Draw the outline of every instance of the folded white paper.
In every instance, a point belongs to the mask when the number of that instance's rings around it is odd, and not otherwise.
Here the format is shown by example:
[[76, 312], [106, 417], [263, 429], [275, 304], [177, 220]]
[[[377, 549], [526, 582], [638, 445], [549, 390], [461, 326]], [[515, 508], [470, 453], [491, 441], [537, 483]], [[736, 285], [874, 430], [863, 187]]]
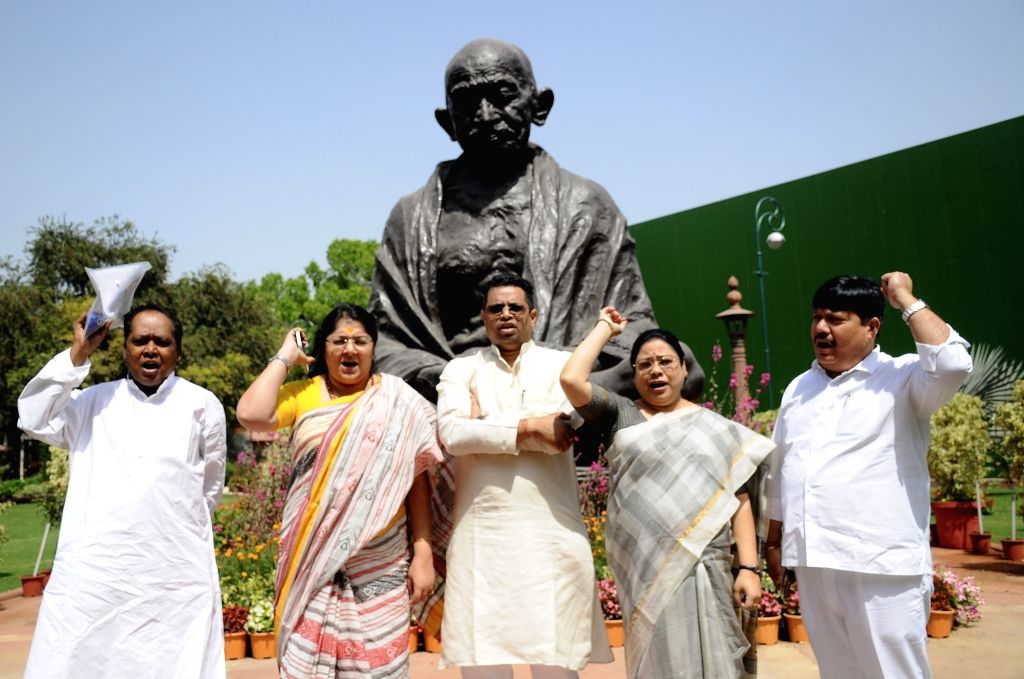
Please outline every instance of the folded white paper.
[[146, 261], [95, 269], [85, 268], [97, 296], [86, 315], [86, 336], [91, 335], [100, 329], [107, 320], [112, 321], [111, 328], [123, 327], [123, 315], [131, 309], [134, 294], [144, 275], [152, 266]]

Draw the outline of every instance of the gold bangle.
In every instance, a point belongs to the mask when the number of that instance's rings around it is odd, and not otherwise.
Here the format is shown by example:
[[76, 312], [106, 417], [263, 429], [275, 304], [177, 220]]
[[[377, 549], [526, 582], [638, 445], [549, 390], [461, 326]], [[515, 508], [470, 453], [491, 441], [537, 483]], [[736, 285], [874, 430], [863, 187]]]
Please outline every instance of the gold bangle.
[[412, 540], [413, 544], [417, 543], [418, 542], [425, 542], [429, 545], [432, 545], [432, 539], [429, 537], [417, 537]]
[[[607, 324], [611, 332], [614, 333], [614, 328], [612, 324], [608, 319], [604, 318], [599, 318], [597, 322], [597, 323], [604, 322]], [[596, 323], [595, 326], [596, 328]]]

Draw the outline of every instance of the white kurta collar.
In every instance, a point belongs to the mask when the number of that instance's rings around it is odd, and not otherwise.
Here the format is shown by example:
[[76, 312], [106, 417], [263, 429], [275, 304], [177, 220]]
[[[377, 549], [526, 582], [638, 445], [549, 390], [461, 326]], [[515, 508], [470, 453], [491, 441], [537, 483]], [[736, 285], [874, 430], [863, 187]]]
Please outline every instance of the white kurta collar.
[[492, 358], [500, 365], [505, 366], [514, 371], [517, 364], [519, 364], [525, 354], [531, 350], [535, 345], [531, 338], [521, 345], [519, 354], [515, 362], [512, 366], [509, 366], [498, 349], [494, 344], [489, 345], [488, 350]]
[[140, 388], [133, 378], [130, 373], [125, 377], [125, 382], [127, 383], [129, 392], [138, 398], [145, 400], [165, 396], [173, 388], [173, 384], [178, 378], [173, 370], [164, 381], [159, 386], [152, 396], [146, 395]]
[[871, 352], [856, 365], [844, 372], [834, 377], [830, 377], [823, 367], [822, 368], [816, 359], [812, 361], [811, 368], [812, 370], [828, 381], [841, 379], [850, 374], [857, 372], [873, 373], [878, 368], [880, 357], [880, 348], [877, 344]]

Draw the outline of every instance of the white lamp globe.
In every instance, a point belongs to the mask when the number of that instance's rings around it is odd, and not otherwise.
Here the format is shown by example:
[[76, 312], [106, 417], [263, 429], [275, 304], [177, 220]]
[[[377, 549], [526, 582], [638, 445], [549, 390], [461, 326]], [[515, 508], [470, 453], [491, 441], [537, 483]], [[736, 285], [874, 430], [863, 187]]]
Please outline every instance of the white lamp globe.
[[785, 242], [785, 236], [780, 232], [774, 231], [769, 233], [766, 239], [768, 247], [774, 250], [781, 248]]

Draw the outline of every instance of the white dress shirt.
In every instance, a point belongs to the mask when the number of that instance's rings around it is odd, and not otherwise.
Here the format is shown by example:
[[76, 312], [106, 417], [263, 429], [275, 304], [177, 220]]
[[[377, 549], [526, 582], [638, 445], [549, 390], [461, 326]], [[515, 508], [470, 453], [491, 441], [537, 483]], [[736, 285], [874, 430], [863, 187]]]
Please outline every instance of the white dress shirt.
[[192, 679], [224, 676], [222, 617], [218, 576], [213, 550], [211, 515], [222, 491], [226, 456], [225, 410], [212, 393], [172, 374], [149, 397], [129, 378], [77, 390], [91, 364], [75, 367], [67, 350], [50, 361], [19, 396], [19, 426], [32, 437], [69, 450], [70, 478], [53, 572], [46, 589], [31, 646], [26, 677], [119, 676]]
[[[438, 385], [438, 431], [443, 446], [455, 459], [455, 495], [454, 526], [447, 557], [442, 666], [541, 664], [580, 669], [590, 661], [610, 662], [600, 605], [597, 601], [591, 551], [579, 508], [572, 449], [554, 454], [517, 449], [517, 425], [521, 418], [572, 411], [559, 384], [559, 375], [570, 354], [525, 343], [514, 365], [508, 365], [493, 346], [448, 363]], [[479, 418], [471, 418], [471, 394], [479, 404]]]
[[932, 564], [929, 550], [930, 480], [926, 459], [931, 415], [955, 393], [972, 367], [966, 341], [950, 328], [949, 338], [941, 345], [917, 344], [918, 355], [888, 356], [877, 347], [860, 363], [833, 379], [816, 363], [789, 384], [783, 397], [773, 436], [779, 447], [774, 455], [768, 482], [768, 513], [771, 518], [784, 524], [782, 560], [786, 567], [807, 566], [876, 574], [913, 575], [929, 573]]

